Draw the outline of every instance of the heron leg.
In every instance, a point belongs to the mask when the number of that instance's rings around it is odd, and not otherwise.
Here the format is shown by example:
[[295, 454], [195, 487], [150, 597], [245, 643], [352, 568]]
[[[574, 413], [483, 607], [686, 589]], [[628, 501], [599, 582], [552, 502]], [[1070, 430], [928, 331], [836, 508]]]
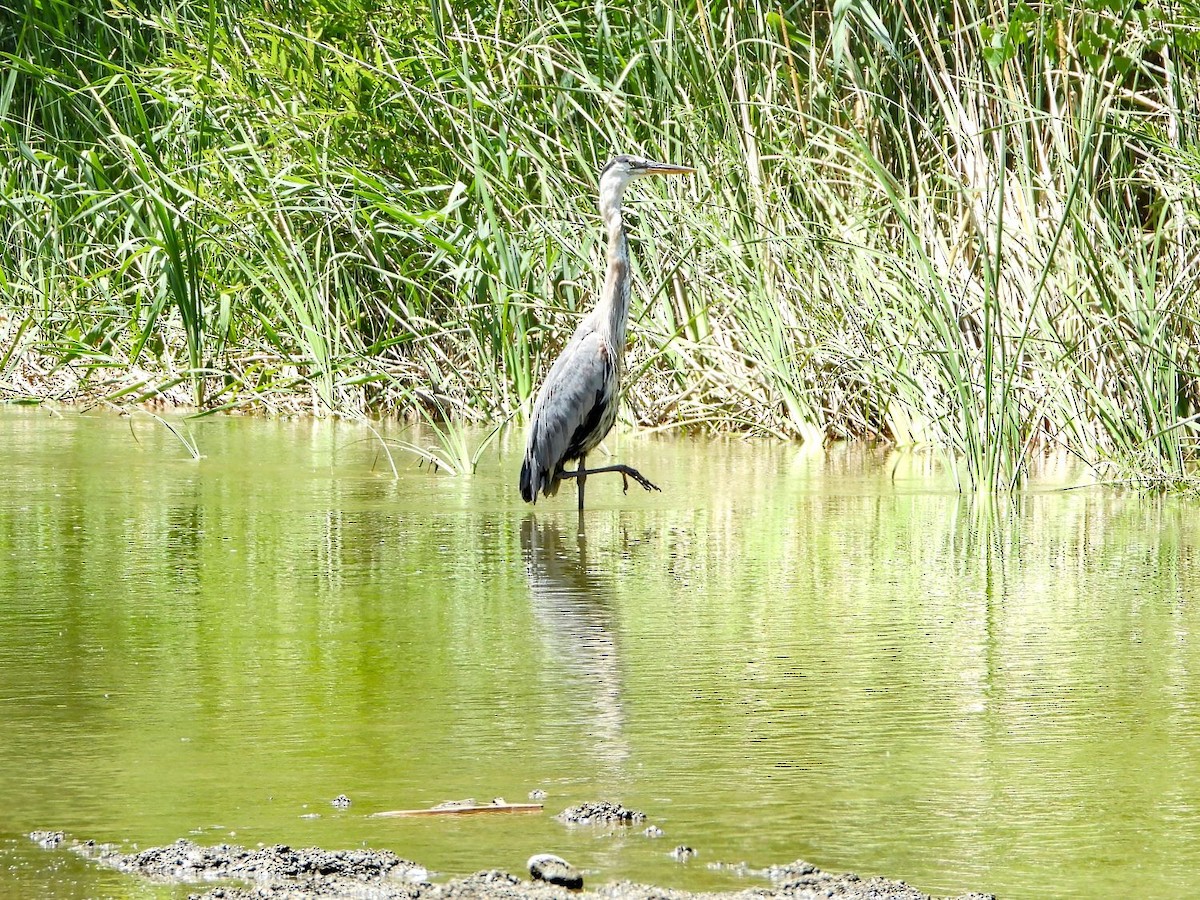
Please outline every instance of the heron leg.
[[582, 485], [588, 475], [612, 472], [622, 473], [625, 491], [628, 489], [628, 479], [632, 478], [646, 490], [661, 491], [661, 489], [644, 476], [637, 470], [627, 465], [619, 464], [597, 468], [585, 469], [582, 457], [575, 471], [560, 470], [559, 477], [564, 478], [576, 478], [580, 485], [579, 491], [580, 509], [583, 509], [583, 490]]
[[582, 456], [578, 459], [576, 473], [578, 497], [578, 509], [581, 513], [584, 509], [585, 482], [589, 471], [585, 467], [585, 456]]

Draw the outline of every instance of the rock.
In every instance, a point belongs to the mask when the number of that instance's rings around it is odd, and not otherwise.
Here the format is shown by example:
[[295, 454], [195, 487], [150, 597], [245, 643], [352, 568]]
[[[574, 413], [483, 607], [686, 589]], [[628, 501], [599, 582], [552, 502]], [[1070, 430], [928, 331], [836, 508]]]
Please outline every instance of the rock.
[[505, 897], [520, 889], [523, 882], [518, 877], [501, 870], [484, 870], [449, 882], [434, 888], [441, 900], [451, 900], [458, 897], [498, 896]]
[[351, 804], [350, 798], [344, 794], [340, 794], [332, 800], [331, 803], [335, 808], [343, 809], [348, 808]]
[[[774, 882], [776, 890], [785, 896], [820, 896], [850, 900], [873, 900], [877, 898], [888, 898], [892, 900], [930, 900], [929, 896], [901, 881], [879, 877], [863, 878], [853, 873], [828, 873], [803, 860], [797, 860], [788, 864], [771, 866], [756, 873], [766, 876]], [[996, 900], [989, 895], [967, 894], [958, 900]]]
[[662, 837], [664, 834], [663, 830], [659, 827], [654, 825], [649, 825], [643, 832], [644, 835], [649, 838], [655, 838]]
[[820, 870], [814, 865], [803, 860], [796, 861], [785, 865], [773, 865], [764, 870], [764, 874], [773, 881], [784, 881], [793, 880], [816, 874], [820, 874]]
[[34, 831], [29, 834], [30, 839], [45, 849], [55, 849], [60, 846], [64, 838], [64, 833], [61, 831]]
[[[29, 836], [40, 843], [49, 838], [51, 846], [64, 846], [95, 863], [160, 881], [177, 882], [241, 881], [246, 884], [213, 886], [196, 900], [563, 900], [563, 889], [580, 890], [584, 881], [581, 873], [553, 854], [537, 854], [528, 861], [532, 883], [495, 869], [437, 884], [429, 883], [427, 870], [388, 851], [304, 849], [280, 845], [253, 849], [227, 844], [205, 847], [188, 840], [128, 853], [113, 844], [65, 840], [56, 832], [34, 832]], [[710, 867], [734, 874], [775, 877], [775, 886], [717, 894], [693, 894], [645, 885], [622, 883], [602, 887], [597, 895], [608, 900], [796, 900], [931, 900], [926, 894], [899, 881], [824, 872], [801, 859], [790, 864], [751, 870], [746, 864], [710, 863]], [[693, 849], [682, 844], [669, 854], [682, 863], [696, 854]], [[968, 894], [958, 900], [996, 900], [990, 895]]]
[[583, 879], [581, 874], [562, 858], [548, 853], [533, 855], [528, 862], [528, 866], [532, 880], [541, 881], [575, 890], [581, 889], [583, 885]]
[[539, 788], [531, 791], [528, 796], [528, 799], [539, 802], [545, 799], [547, 795], [545, 790]]
[[554, 818], [567, 824], [621, 824], [625, 825], [640, 823], [646, 821], [646, 815], [640, 811], [630, 810], [621, 805], [603, 801], [595, 801], [567, 808]]
[[348, 883], [378, 882], [385, 878], [417, 881], [426, 878], [426, 869], [389, 852], [360, 849], [330, 851], [317, 848], [295, 849], [283, 844], [254, 850], [235, 845], [200, 846], [189, 840], [180, 840], [169, 845], [126, 854], [109, 845], [84, 849], [82, 845], [76, 845], [76, 851], [118, 871], [153, 877], [190, 881], [206, 879], [241, 879], [261, 884], [293, 881], [332, 880]]

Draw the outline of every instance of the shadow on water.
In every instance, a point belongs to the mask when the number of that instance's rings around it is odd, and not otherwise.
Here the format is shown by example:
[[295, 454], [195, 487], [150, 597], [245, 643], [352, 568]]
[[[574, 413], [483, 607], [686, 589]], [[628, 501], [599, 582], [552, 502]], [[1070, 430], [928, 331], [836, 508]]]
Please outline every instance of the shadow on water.
[[583, 515], [572, 537], [565, 536], [561, 524], [555, 521], [540, 521], [532, 514], [521, 522], [521, 544], [526, 566], [533, 614], [545, 651], [589, 694], [588, 733], [594, 742], [595, 757], [610, 769], [609, 775], [619, 775], [631, 750], [624, 732], [625, 719], [610, 579], [592, 575], [587, 566], [588, 547]]

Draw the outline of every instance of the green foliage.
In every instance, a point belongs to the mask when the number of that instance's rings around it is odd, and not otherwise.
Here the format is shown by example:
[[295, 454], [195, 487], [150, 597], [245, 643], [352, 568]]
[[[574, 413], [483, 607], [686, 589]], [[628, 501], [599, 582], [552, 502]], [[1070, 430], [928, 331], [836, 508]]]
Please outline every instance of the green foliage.
[[[850, 0], [830, 4], [649, 6], [316, 0], [283, 6], [239, 0], [159, 6], [46, 3], [0, 7], [0, 274], [0, 374], [14, 397], [48, 390], [25, 371], [30, 360], [51, 360], [63, 390], [133, 402], [190, 387], [187, 398], [204, 409], [308, 407], [354, 414], [396, 408], [420, 419], [428, 396], [452, 419], [520, 420], [546, 367], [595, 296], [604, 259], [595, 210], [596, 171], [613, 152], [631, 150], [699, 166], [697, 178], [630, 189], [629, 208], [636, 271], [629, 407], [643, 425], [745, 429], [806, 440], [872, 436], [939, 448], [965, 486], [994, 491], [1019, 485], [1037, 453], [1062, 447], [1101, 468], [1183, 478], [1197, 456], [1197, 228], [1200, 223], [1200, 8], [1109, 0], [889, 5]], [[468, 447], [449, 454], [470, 469]]]

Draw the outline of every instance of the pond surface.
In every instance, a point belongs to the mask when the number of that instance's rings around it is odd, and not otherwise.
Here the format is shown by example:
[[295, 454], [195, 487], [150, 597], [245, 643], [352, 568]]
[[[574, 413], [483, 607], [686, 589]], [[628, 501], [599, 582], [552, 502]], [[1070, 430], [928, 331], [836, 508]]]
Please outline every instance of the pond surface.
[[[622, 438], [609, 444], [665, 490], [621, 496], [619, 477], [593, 477], [581, 534], [570, 489], [531, 510], [517, 496], [518, 441], [486, 454], [474, 479], [429, 472], [398, 453], [396, 478], [371, 431], [351, 423], [212, 418], [187, 424], [204, 456], [197, 462], [155, 418], [0, 408], [0, 896], [55, 898], [183, 897], [189, 892], [99, 870], [64, 851], [44, 852], [23, 836], [34, 828], [145, 847], [174, 840], [390, 848], [446, 877], [496, 866], [519, 874], [533, 851], [557, 851], [584, 869], [591, 884], [624, 878], [695, 889], [758, 884], [707, 864], [745, 861], [756, 867], [803, 858], [824, 868], [898, 877], [935, 894], [989, 889], [1007, 897], [1177, 896], [1192, 888], [1200, 865], [1200, 567], [1195, 504], [1090, 490], [1033, 490], [1003, 509], [966, 500], [916, 458], [841, 452], [824, 457], [776, 443]], [[536, 787], [547, 791], [546, 814], [409, 820], [367, 818], [368, 813], [464, 798], [522, 800]], [[645, 811], [665, 836], [566, 828], [549, 817], [572, 803], [604, 798]], [[688, 865], [667, 856], [680, 843], [700, 851]], [[329, 800], [345, 792], [354, 805], [338, 811]]]

